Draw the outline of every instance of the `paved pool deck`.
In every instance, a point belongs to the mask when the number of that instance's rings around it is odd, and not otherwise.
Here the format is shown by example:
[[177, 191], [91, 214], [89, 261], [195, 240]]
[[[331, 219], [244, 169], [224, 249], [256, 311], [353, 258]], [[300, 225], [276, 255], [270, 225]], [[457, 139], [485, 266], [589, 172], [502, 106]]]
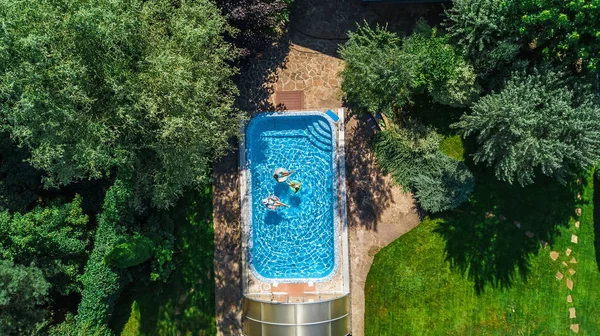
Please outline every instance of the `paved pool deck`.
[[[339, 73], [343, 68], [343, 62], [337, 53], [340, 44], [345, 43], [346, 31], [355, 29], [356, 23], [365, 20], [372, 24], [389, 22], [390, 29], [400, 32], [409, 32], [417, 19], [423, 15], [431, 22], [439, 21], [439, 6], [434, 4], [410, 5], [386, 4], [362, 6], [359, 0], [296, 0], [292, 13], [289, 32], [280, 43], [249, 62], [242, 70], [239, 80], [240, 94], [238, 106], [252, 115], [258, 112], [276, 110], [274, 95], [277, 90], [302, 90], [304, 94], [304, 109], [316, 110], [343, 107]], [[384, 177], [376, 164], [369, 145], [369, 139], [372, 135], [371, 125], [365, 119], [348, 116], [346, 120], [346, 162], [351, 294], [353, 336], [364, 336], [364, 284], [374, 256], [380, 249], [404, 233], [415, 227], [419, 221], [412, 196], [391, 183], [389, 177]], [[240, 217], [239, 168], [237, 143], [231, 142], [236, 150], [225, 157], [215, 166], [213, 192], [215, 249], [216, 313], [218, 335], [241, 335], [242, 291], [242, 254]]]

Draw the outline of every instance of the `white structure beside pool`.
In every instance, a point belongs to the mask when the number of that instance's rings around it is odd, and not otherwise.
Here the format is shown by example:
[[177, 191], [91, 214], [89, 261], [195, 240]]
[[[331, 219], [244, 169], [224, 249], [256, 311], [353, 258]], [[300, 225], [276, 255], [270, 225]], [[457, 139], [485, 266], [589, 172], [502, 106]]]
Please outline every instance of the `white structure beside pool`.
[[[243, 331], [247, 336], [264, 335], [345, 335], [350, 333], [349, 273], [344, 144], [344, 108], [338, 108], [331, 117], [322, 111], [276, 112], [258, 114], [243, 128], [240, 146], [240, 182], [242, 207], [242, 246], [243, 256], [242, 277], [244, 296]], [[302, 189], [296, 194], [286, 185], [275, 180], [271, 171], [278, 167], [298, 170], [289, 177], [302, 183]], [[262, 206], [261, 199], [274, 194], [290, 206], [271, 211]]]

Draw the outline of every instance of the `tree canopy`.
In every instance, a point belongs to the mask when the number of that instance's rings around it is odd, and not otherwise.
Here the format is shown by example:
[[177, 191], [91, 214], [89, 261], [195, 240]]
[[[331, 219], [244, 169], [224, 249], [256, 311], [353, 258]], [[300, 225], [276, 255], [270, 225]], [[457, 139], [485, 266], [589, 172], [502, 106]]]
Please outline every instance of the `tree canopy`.
[[136, 182], [136, 201], [140, 204], [148, 198], [158, 208], [170, 207], [185, 188], [200, 186], [208, 181], [211, 162], [228, 148], [228, 138], [236, 134], [239, 118], [232, 106], [237, 90], [231, 79], [236, 72], [229, 64], [236, 54], [230, 45], [224, 42], [223, 33], [230, 28], [214, 4], [207, 0], [173, 2], [164, 0], [93, 1], [73, 0], [60, 2], [0, 0], [0, 18], [4, 24], [0, 36], [0, 116], [4, 121], [2, 128], [20, 145], [30, 150], [31, 165], [44, 171], [47, 186], [63, 186], [75, 181], [110, 176], [114, 171], [125, 170], [131, 172], [131, 179]]
[[563, 181], [569, 174], [576, 173], [597, 163], [600, 158], [600, 109], [596, 103], [596, 97], [585, 87], [579, 87], [575, 92], [567, 87], [560, 74], [552, 71], [538, 71], [532, 74], [516, 73], [506, 84], [505, 88], [498, 93], [485, 96], [472, 106], [472, 113], [463, 115], [458, 123], [453, 124], [465, 137], [474, 134], [480, 147], [474, 154], [474, 160], [494, 167], [497, 178], [511, 183], [516, 181], [522, 185], [533, 183], [537, 171]]

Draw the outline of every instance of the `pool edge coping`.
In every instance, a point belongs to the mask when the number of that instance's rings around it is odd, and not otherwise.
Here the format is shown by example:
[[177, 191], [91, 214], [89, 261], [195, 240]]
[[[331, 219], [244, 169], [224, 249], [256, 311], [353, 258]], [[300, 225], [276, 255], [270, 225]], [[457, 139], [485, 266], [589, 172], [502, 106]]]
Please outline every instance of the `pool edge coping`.
[[[341, 266], [342, 285], [344, 292], [349, 293], [350, 281], [349, 274], [348, 241], [346, 210], [346, 196], [344, 142], [344, 136], [345, 128], [344, 119], [345, 108], [338, 108], [340, 120], [336, 123], [322, 111], [317, 110], [305, 111], [263, 112], [256, 114], [248, 120], [240, 122], [239, 154], [239, 162], [238, 171], [240, 178], [241, 213], [242, 263], [243, 293], [248, 295], [248, 268], [256, 279], [266, 284], [283, 283], [305, 283], [309, 282], [322, 283], [328, 282], [337, 275]], [[337, 240], [334, 246], [334, 266], [327, 276], [319, 278], [267, 278], [259, 274], [252, 266], [250, 250], [251, 244], [250, 239], [252, 231], [250, 214], [251, 190], [251, 178], [248, 171], [246, 140], [246, 133], [255, 120], [269, 117], [290, 116], [291, 114], [295, 116], [318, 116], [324, 118], [330, 126], [332, 131], [332, 145], [336, 147], [332, 151], [332, 168], [336, 177], [334, 188], [334, 230], [333, 237]], [[339, 243], [343, 244], [340, 251]]]

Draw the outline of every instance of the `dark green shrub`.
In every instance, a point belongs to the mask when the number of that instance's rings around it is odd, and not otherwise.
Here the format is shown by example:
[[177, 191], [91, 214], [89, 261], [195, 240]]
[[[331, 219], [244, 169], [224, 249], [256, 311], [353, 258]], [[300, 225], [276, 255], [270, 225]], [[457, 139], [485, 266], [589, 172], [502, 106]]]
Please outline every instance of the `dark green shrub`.
[[434, 160], [438, 152], [439, 143], [442, 137], [432, 129], [416, 123], [412, 123], [409, 127], [404, 128], [400, 128], [395, 125], [377, 134], [374, 139], [373, 148], [378, 163], [386, 173], [390, 173], [394, 181], [409, 191], [412, 181], [419, 172], [428, 170], [430, 166], [430, 161]]
[[463, 136], [475, 135], [480, 148], [474, 154], [474, 162], [493, 166], [497, 178], [511, 183], [515, 181], [522, 185], [533, 183], [536, 173], [552, 176], [563, 182], [570, 175], [591, 167], [600, 160], [600, 109], [596, 102], [596, 97], [585, 87], [580, 87], [576, 93], [568, 88], [560, 74], [550, 71], [542, 71], [528, 75], [524, 73], [515, 73], [501, 92], [482, 97], [472, 108], [472, 113], [463, 115], [453, 127], [459, 129]]
[[105, 258], [105, 262], [115, 267], [123, 269], [138, 265], [150, 259], [152, 255], [154, 246], [153, 242], [148, 238], [135, 234], [112, 248]]
[[81, 286], [79, 278], [83, 271], [83, 264], [86, 260], [89, 235], [87, 226], [88, 222], [88, 216], [84, 214], [81, 208], [82, 197], [76, 195], [71, 203], [56, 206], [42, 207], [38, 206], [29, 212], [23, 214], [17, 213], [11, 214], [7, 212], [0, 213], [0, 257], [17, 263], [26, 265], [34, 263], [41, 269], [46, 279], [52, 283], [52, 289], [62, 295], [67, 295], [72, 292], [80, 292]]
[[417, 65], [414, 55], [401, 53], [400, 47], [401, 39], [394, 33], [390, 32], [386, 29], [378, 26], [373, 30], [367, 24], [357, 27], [356, 32], [349, 32], [349, 40], [340, 49], [340, 55], [345, 61], [345, 67], [341, 74], [343, 79], [342, 88], [345, 100], [352, 105], [357, 112], [380, 112], [390, 116], [398, 109], [410, 101], [411, 85], [417, 75]]
[[127, 280], [126, 271], [116, 269], [105, 262], [105, 257], [114, 246], [127, 237], [124, 228], [128, 214], [128, 206], [132, 193], [130, 187], [118, 179], [106, 193], [102, 212], [98, 217], [98, 226], [93, 250], [82, 278], [83, 285], [82, 298], [78, 310], [77, 321], [79, 325], [88, 327], [93, 331], [104, 329], [103, 334], [110, 334], [106, 326], [109, 318], [114, 308], [114, 304]]
[[474, 186], [474, 177], [464, 163], [453, 159], [441, 153], [439, 153], [431, 164], [432, 166], [426, 171], [418, 174], [412, 181], [412, 186], [415, 191], [415, 197], [424, 210], [434, 213], [456, 208], [462, 203], [466, 201], [473, 190]]
[[41, 306], [47, 302], [50, 285], [43, 276], [42, 271], [33, 265], [27, 267], [19, 264], [15, 264], [11, 261], [0, 259], [0, 335], [29, 335], [36, 334], [46, 324], [47, 312]]

